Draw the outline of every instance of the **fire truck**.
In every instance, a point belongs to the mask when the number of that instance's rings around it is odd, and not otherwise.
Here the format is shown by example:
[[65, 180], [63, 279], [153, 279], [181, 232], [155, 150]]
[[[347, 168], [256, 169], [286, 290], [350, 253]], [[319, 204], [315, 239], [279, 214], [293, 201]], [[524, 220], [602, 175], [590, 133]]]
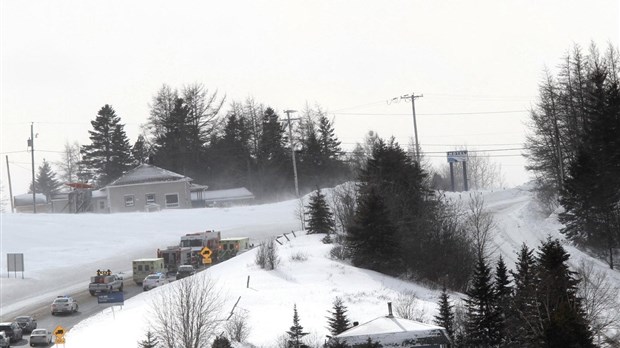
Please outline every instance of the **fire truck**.
[[181, 237], [181, 241], [178, 245], [170, 246], [165, 249], [157, 249], [157, 257], [163, 258], [168, 272], [176, 272], [179, 266], [184, 265], [191, 265], [197, 268], [203, 267], [202, 258], [200, 251], [205, 247], [211, 249], [211, 258], [215, 264], [218, 260], [218, 251], [220, 243], [221, 235], [219, 231], [207, 231], [201, 232], [189, 233]]

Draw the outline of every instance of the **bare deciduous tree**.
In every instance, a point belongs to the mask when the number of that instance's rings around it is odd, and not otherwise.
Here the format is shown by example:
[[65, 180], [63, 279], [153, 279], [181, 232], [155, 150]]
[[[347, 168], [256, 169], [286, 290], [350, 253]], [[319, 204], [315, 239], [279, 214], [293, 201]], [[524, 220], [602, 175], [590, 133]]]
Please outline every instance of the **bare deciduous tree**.
[[586, 317], [591, 326], [593, 335], [601, 341], [610, 334], [620, 330], [620, 313], [618, 309], [620, 306], [617, 289], [614, 286], [608, 279], [606, 272], [595, 270], [592, 262], [581, 261], [577, 269], [581, 281], [578, 286], [578, 295], [581, 299], [585, 311]]
[[217, 334], [222, 322], [221, 311], [224, 301], [219, 291], [211, 279], [200, 276], [194, 276], [172, 283], [166, 288], [156, 289], [157, 293], [153, 302], [151, 310], [151, 328], [164, 348], [194, 348], [207, 347], [209, 343]]
[[279, 257], [277, 252], [277, 248], [274, 242], [274, 239], [270, 239], [260, 243], [256, 254], [255, 263], [264, 269], [268, 270], [272, 270], [276, 269], [279, 263]]
[[228, 320], [224, 326], [224, 328], [228, 337], [231, 341], [241, 342], [245, 342], [249, 336], [251, 329], [247, 320], [247, 313], [244, 313], [244, 315], [239, 314], [235, 314]]
[[425, 308], [420, 304], [415, 292], [410, 290], [400, 293], [394, 304], [394, 309], [397, 315], [402, 318], [426, 323], [428, 322], [427, 315]]
[[62, 182], [69, 183], [78, 181], [80, 173], [83, 171], [83, 164], [81, 164], [81, 159], [80, 146], [78, 142], [69, 143], [70, 142], [66, 141], [63, 149], [61, 160], [55, 163], [55, 164], [59, 170], [58, 172], [59, 180]]
[[337, 227], [343, 234], [346, 230], [346, 226], [350, 224], [355, 213], [357, 194], [357, 187], [355, 183], [351, 182], [347, 182], [334, 188], [332, 191], [330, 208], [334, 215]]
[[496, 231], [497, 226], [491, 214], [486, 210], [482, 194], [478, 193], [472, 193], [470, 196], [470, 200], [468, 206], [468, 212], [465, 217], [465, 224], [467, 229], [470, 234], [478, 258], [486, 259], [496, 250], [490, 245]]

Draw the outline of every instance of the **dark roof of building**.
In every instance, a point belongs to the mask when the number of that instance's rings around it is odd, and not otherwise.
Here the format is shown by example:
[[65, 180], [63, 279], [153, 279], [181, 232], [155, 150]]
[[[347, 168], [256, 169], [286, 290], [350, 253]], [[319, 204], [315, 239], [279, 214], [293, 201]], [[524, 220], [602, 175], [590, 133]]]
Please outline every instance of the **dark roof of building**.
[[134, 184], [157, 182], [176, 181], [192, 181], [192, 179], [183, 175], [152, 165], [146, 164], [142, 164], [129, 171], [119, 178], [107, 186], [118, 186]]

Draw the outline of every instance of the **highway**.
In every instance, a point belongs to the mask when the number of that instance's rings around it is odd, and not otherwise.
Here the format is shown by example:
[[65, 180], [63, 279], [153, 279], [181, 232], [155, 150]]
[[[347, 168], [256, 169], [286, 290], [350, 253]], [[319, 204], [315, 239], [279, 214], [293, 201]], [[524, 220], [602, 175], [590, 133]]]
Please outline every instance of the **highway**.
[[[37, 320], [37, 328], [45, 328], [52, 331], [57, 327], [62, 326], [67, 332], [75, 325], [81, 321], [102, 311], [111, 305], [98, 305], [97, 296], [91, 296], [86, 288], [82, 291], [66, 295], [72, 296], [77, 302], [79, 306], [78, 312], [72, 313], [51, 315], [51, 305], [53, 298], [49, 298], [49, 303], [42, 303], [34, 304], [19, 311], [5, 314], [5, 318], [14, 318], [21, 315], [33, 315]], [[123, 282], [124, 294], [124, 298], [128, 299], [138, 294], [143, 292], [142, 287], [136, 285], [131, 277], [126, 277]], [[24, 334], [22, 340], [11, 344], [11, 347], [29, 347], [29, 334]]]

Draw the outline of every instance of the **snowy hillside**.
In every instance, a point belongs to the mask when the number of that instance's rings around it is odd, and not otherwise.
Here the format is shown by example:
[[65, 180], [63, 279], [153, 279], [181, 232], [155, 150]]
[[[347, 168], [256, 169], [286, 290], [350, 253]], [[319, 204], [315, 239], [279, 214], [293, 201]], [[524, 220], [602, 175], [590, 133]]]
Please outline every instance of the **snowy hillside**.
[[[60, 287], [84, 289], [90, 271], [105, 262], [116, 269], [129, 270], [132, 258], [152, 256], [156, 248], [174, 244], [182, 234], [209, 229], [221, 229], [224, 237], [249, 236], [254, 242], [298, 229], [299, 224], [295, 217], [298, 201], [288, 201], [277, 204], [223, 209], [197, 209], [138, 214], [92, 215], [4, 215], [2, 222], [2, 262], [6, 259], [5, 252], [24, 252], [26, 259], [26, 280], [7, 278], [6, 272], [2, 274], [2, 313], [7, 313], [33, 301], [47, 301], [61, 291]], [[336, 296], [343, 298], [351, 320], [363, 323], [387, 314], [387, 302], [395, 302], [400, 294], [413, 292], [419, 300], [418, 307], [428, 322], [435, 315], [438, 292], [374, 272], [355, 268], [346, 263], [329, 259], [330, 246], [320, 243], [321, 237], [296, 233], [297, 237], [279, 247], [280, 265], [276, 271], [264, 271], [254, 264], [254, 249], [197, 275], [214, 279], [227, 300], [222, 312], [229, 313], [237, 299], [241, 297], [236, 310], [246, 315], [251, 328], [248, 341], [256, 346], [273, 347], [276, 341], [292, 324], [293, 304], [297, 305], [301, 323], [314, 342], [322, 342], [327, 334], [326, 317]], [[524, 187], [493, 192], [482, 192], [488, 209], [493, 213], [498, 226], [498, 232], [494, 239], [498, 252], [505, 256], [508, 266], [512, 266], [516, 252], [524, 242], [535, 249], [546, 236], [559, 237], [557, 219], [543, 217], [529, 193]], [[167, 289], [163, 287], [136, 296], [126, 301], [124, 307], [113, 315], [110, 309], [81, 322], [68, 333], [66, 347], [108, 347], [111, 342], [107, 340], [95, 340], [104, 332], [114, 333], [114, 341], [120, 346], [134, 347], [136, 342], [143, 339], [148, 325], [148, 318], [154, 295]], [[620, 272], [609, 270], [604, 263], [595, 260], [595, 268], [607, 272], [616, 284], [620, 286]], [[588, 256], [566, 244], [573, 265]], [[467, 203], [469, 193], [448, 193], [449, 198]], [[249, 275], [250, 287], [245, 287]], [[59, 285], [58, 276], [64, 281]]]

